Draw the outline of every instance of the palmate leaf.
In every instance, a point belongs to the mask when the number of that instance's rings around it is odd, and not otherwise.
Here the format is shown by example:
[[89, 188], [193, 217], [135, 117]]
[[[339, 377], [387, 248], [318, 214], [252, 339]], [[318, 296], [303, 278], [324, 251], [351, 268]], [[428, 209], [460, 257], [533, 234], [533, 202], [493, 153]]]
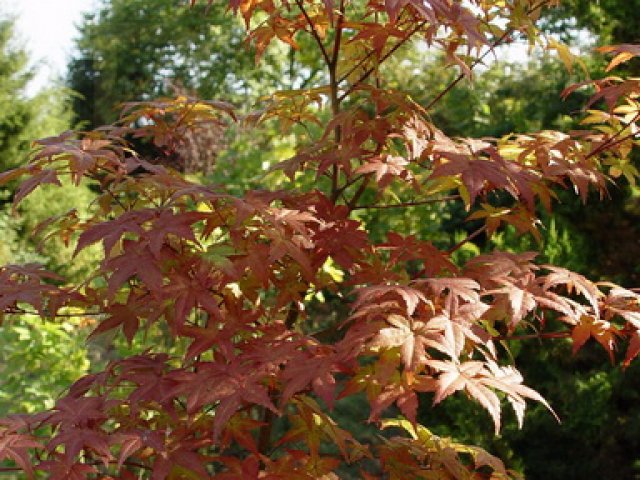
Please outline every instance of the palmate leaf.
[[65, 460], [51, 460], [47, 461], [43, 461], [40, 465], [40, 469], [46, 472], [51, 480], [86, 480], [89, 475], [97, 473], [98, 469], [92, 465], [88, 465], [83, 463], [69, 462]]
[[22, 182], [19, 187], [14, 198], [14, 204], [18, 203], [40, 186], [50, 184], [60, 186], [62, 185], [58, 177], [58, 172], [53, 169], [42, 169], [42, 170], [32, 174], [30, 178]]
[[396, 298], [402, 301], [402, 304], [397, 304], [398, 306], [402, 305], [407, 315], [412, 316], [420, 303], [430, 305], [430, 301], [426, 297], [420, 290], [408, 286], [398, 285], [380, 285], [376, 286], [366, 287], [358, 291], [358, 299], [353, 305], [353, 309], [357, 310], [364, 305], [369, 304], [374, 304], [380, 301], [385, 297], [392, 298]]
[[434, 404], [437, 404], [456, 391], [463, 390], [475, 400], [479, 402], [490, 414], [494, 422], [496, 434], [500, 431], [500, 401], [497, 395], [482, 382], [484, 363], [479, 361], [471, 361], [460, 364], [435, 360], [429, 360], [428, 365], [437, 371], [441, 372], [437, 379]]
[[321, 441], [325, 439], [337, 446], [342, 456], [350, 462], [368, 455], [367, 449], [361, 444], [347, 431], [339, 427], [331, 417], [327, 415], [316, 401], [306, 396], [300, 396], [293, 401], [297, 413], [290, 415], [293, 426], [279, 441], [280, 445], [302, 438], [306, 441], [312, 458], [319, 458], [319, 449]]
[[436, 360], [429, 360], [428, 365], [440, 373], [436, 382], [434, 404], [437, 404], [456, 391], [463, 390], [473, 399], [482, 405], [489, 413], [493, 419], [496, 433], [500, 430], [501, 407], [499, 398], [493, 390], [497, 390], [505, 393], [515, 412], [520, 426], [523, 422], [526, 398], [541, 402], [555, 415], [552, 409], [540, 394], [528, 387], [522, 385], [523, 377], [512, 367], [500, 367], [492, 359], [485, 362], [477, 361], [468, 361], [461, 364]]
[[415, 370], [426, 361], [426, 348], [436, 337], [436, 333], [429, 331], [428, 326], [421, 322], [412, 320], [396, 314], [390, 314], [386, 320], [389, 326], [381, 329], [368, 345], [373, 348], [388, 348], [400, 347], [402, 363], [407, 370]]
[[410, 444], [424, 452], [428, 452], [432, 470], [444, 469], [449, 478], [468, 478], [469, 473], [467, 469], [463, 468], [459, 454], [470, 454], [474, 463], [473, 467], [478, 470], [489, 467], [498, 478], [509, 478], [509, 474], [501, 460], [479, 447], [463, 445], [455, 442], [448, 438], [439, 437], [422, 425], [414, 425], [402, 419], [387, 419], [382, 422], [382, 429], [397, 428], [404, 430], [410, 437]]
[[584, 296], [592, 307], [596, 317], [599, 317], [599, 301], [601, 294], [596, 285], [583, 276], [563, 268], [557, 267], [550, 265], [544, 265], [544, 268], [552, 272], [545, 277], [543, 286], [546, 291], [560, 285], [565, 287], [570, 295], [574, 290]]
[[635, 57], [640, 56], [640, 46], [633, 44], [623, 44], [619, 45], [610, 45], [597, 48], [598, 51], [602, 53], [613, 53], [614, 57], [607, 66], [606, 71], [609, 71], [615, 68], [619, 65]]
[[29, 452], [33, 449], [41, 449], [44, 447], [31, 435], [16, 433], [12, 433], [11, 430], [4, 431], [0, 429], [0, 461], [7, 459], [14, 461], [25, 473], [29, 479], [34, 478], [34, 470], [32, 466], [32, 461]]
[[188, 412], [193, 413], [201, 410], [203, 406], [216, 403], [212, 432], [213, 438], [217, 439], [229, 420], [244, 403], [259, 405], [270, 410], [276, 414], [280, 413], [270, 398], [267, 389], [262, 385], [262, 381], [266, 375], [264, 371], [255, 368], [251, 365], [244, 365], [235, 360], [228, 365], [212, 362], [199, 362], [197, 373], [181, 372], [175, 372], [174, 377], [177, 383], [167, 396], [174, 397], [181, 395], [185, 395], [187, 399], [186, 408]]
[[640, 331], [636, 330], [635, 332], [631, 334], [631, 338], [627, 349], [623, 365], [624, 367], [628, 367], [633, 360], [640, 354]]
[[[70, 292], [45, 282], [62, 280], [57, 274], [45, 270], [42, 265], [33, 263], [21, 266], [15, 265], [6, 265], [0, 268], [0, 312], [16, 308], [22, 303], [26, 303], [32, 306], [44, 317], [55, 314], [55, 307], [65, 303], [73, 297]], [[49, 311], [44, 307], [49, 307]]]
[[616, 343], [616, 332], [610, 323], [603, 320], [599, 320], [589, 315], [582, 315], [578, 324], [574, 326], [571, 332], [571, 337], [573, 341], [573, 349], [574, 355], [590, 338], [594, 338], [608, 353], [612, 362], [614, 361], [614, 350]]

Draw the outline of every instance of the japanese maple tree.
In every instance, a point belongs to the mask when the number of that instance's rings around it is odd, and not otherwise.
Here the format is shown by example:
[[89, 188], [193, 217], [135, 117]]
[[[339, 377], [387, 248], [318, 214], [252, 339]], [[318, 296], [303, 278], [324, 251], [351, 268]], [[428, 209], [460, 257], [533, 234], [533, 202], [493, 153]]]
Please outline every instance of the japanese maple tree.
[[[558, 188], [572, 188], [585, 202], [593, 191], [604, 197], [610, 178], [623, 176], [633, 182], [638, 173], [629, 158], [638, 142], [640, 80], [612, 76], [568, 88], [564, 95], [586, 85], [595, 88], [584, 123], [590, 130], [517, 134], [498, 139], [450, 138], [430, 121], [430, 109], [500, 45], [519, 35], [554, 51], [570, 66], [573, 60], [569, 48], [539, 34], [534, 24], [543, 9], [558, 3], [550, 0], [230, 0], [230, 14], [241, 15], [258, 57], [276, 41], [298, 50], [304, 38], [317, 48], [326, 69], [326, 83], [297, 91], [273, 92], [254, 113], [240, 114], [229, 103], [181, 97], [125, 105], [119, 122], [87, 132], [71, 132], [38, 141], [30, 163], [0, 174], [0, 184], [21, 180], [15, 194], [16, 205], [39, 186], [89, 183], [98, 193], [88, 218], [73, 211], [49, 220], [42, 228], [74, 244], [77, 253], [97, 243], [103, 253], [92, 275], [76, 285], [37, 265], [8, 265], [0, 269], [0, 308], [7, 322], [15, 315], [32, 314], [47, 318], [73, 314], [96, 318], [94, 337], [114, 330], [131, 342], [138, 332], [160, 326], [167, 336], [186, 345], [181, 355], [171, 355], [156, 343], [140, 354], [112, 362], [103, 370], [77, 380], [49, 412], [0, 418], [0, 456], [31, 477], [42, 471], [51, 479], [334, 479], [352, 472], [364, 479], [513, 478], [518, 476], [485, 450], [436, 436], [416, 419], [419, 402], [436, 403], [461, 394], [485, 408], [499, 432], [503, 405], [508, 403], [522, 425], [527, 400], [543, 403], [555, 415], [543, 397], [525, 384], [507, 348], [511, 339], [570, 338], [576, 352], [588, 341], [597, 341], [612, 359], [627, 365], [640, 353], [640, 294], [609, 283], [596, 283], [563, 268], [536, 263], [536, 253], [491, 252], [457, 263], [454, 253], [466, 243], [512, 224], [522, 234], [539, 235], [539, 212], [551, 209]], [[186, 140], [213, 123], [242, 122], [252, 128], [275, 120], [284, 132], [297, 131], [296, 155], [276, 161], [270, 174], [289, 178], [280, 189], [247, 191], [243, 196], [232, 196], [222, 187], [191, 182], [173, 167]], [[425, 239], [390, 231], [383, 242], [374, 241], [360, 210], [377, 210], [400, 216], [405, 207], [446, 201], [463, 203], [469, 219], [483, 222], [480, 229], [443, 251]], [[386, 88], [379, 66], [411, 42], [436, 50], [461, 74], [426, 106], [417, 104], [403, 92]], [[379, 435], [360, 439], [335, 412], [351, 398], [366, 398], [368, 421], [380, 428]], [[614, 55], [611, 68], [640, 54], [638, 45], [617, 45], [603, 50]], [[324, 315], [316, 305], [323, 294], [346, 306], [347, 315]], [[159, 156], [150, 159], [135, 150], [150, 142]]]

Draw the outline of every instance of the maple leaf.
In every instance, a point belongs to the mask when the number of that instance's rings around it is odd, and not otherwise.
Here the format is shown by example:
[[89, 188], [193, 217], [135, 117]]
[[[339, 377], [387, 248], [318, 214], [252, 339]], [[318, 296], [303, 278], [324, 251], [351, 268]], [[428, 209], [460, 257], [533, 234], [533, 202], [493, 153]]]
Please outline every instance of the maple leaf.
[[132, 340], [138, 330], [140, 321], [140, 314], [135, 304], [126, 303], [128, 304], [114, 304], [107, 307], [106, 312], [110, 317], [100, 322], [98, 326], [93, 330], [90, 337], [92, 337], [121, 326], [126, 339], [131, 344]]
[[51, 451], [55, 450], [57, 446], [64, 445], [65, 449], [65, 457], [70, 461], [76, 458], [81, 451], [90, 451], [103, 461], [106, 467], [113, 458], [110, 449], [110, 440], [107, 434], [93, 428], [64, 428], [51, 439], [47, 445], [47, 449]]
[[250, 455], [243, 459], [232, 457], [219, 457], [216, 460], [224, 464], [228, 469], [228, 471], [219, 473], [210, 478], [214, 480], [235, 480], [240, 479], [253, 480], [257, 480], [261, 478], [270, 478], [260, 475], [260, 460], [254, 456]]
[[602, 282], [597, 285], [612, 287], [602, 302], [603, 316], [606, 320], [610, 320], [614, 315], [618, 315], [623, 318], [637, 329], [640, 329], [640, 294], [607, 282]]
[[614, 361], [614, 354], [616, 331], [612, 325], [608, 322], [603, 320], [599, 320], [589, 315], [582, 315], [578, 324], [574, 326], [571, 332], [571, 336], [573, 341], [573, 353], [575, 354], [586, 342], [591, 337], [603, 346], [609, 355], [612, 362]]
[[377, 395], [371, 404], [371, 411], [368, 421], [370, 422], [378, 420], [382, 412], [391, 405], [395, 403], [402, 413], [412, 424], [416, 424], [416, 418], [418, 406], [418, 398], [414, 390], [407, 386], [400, 384], [394, 384], [385, 386], [384, 390]]
[[505, 282], [514, 283], [518, 283], [522, 278], [526, 278], [535, 273], [539, 269], [533, 262], [537, 255], [535, 252], [527, 252], [515, 254], [510, 252], [493, 252], [489, 254], [483, 254], [471, 259], [465, 264], [464, 271], [465, 275], [477, 281], [481, 286], [487, 290], [495, 286], [499, 286]]
[[214, 287], [219, 286], [220, 278], [206, 263], [201, 263], [186, 271], [174, 271], [170, 281], [163, 289], [163, 294], [170, 298], [174, 299], [174, 311], [173, 328], [180, 328], [194, 308], [200, 306], [210, 315], [214, 321], [219, 322], [223, 320], [219, 302], [213, 291]]
[[298, 413], [289, 416], [293, 427], [278, 441], [280, 445], [303, 438], [310, 452], [312, 458], [319, 459], [319, 449], [322, 441], [327, 440], [336, 445], [345, 459], [351, 461], [360, 458], [367, 450], [348, 432], [338, 426], [334, 420], [324, 413], [319, 404], [311, 398], [306, 396], [300, 396], [293, 402]]
[[552, 413], [558, 422], [560, 421], [558, 417], [545, 399], [536, 391], [522, 384], [523, 380], [522, 375], [512, 366], [500, 366], [494, 361], [489, 359], [486, 364], [490, 374], [483, 379], [484, 383], [505, 393], [516, 414], [519, 426], [521, 428], [524, 420], [525, 400], [527, 398], [540, 402]]
[[265, 425], [265, 423], [255, 420], [240, 413], [237, 413], [231, 417], [225, 426], [221, 436], [220, 442], [223, 447], [230, 445], [233, 440], [253, 454], [258, 455], [259, 453], [255, 438], [252, 432]]
[[25, 473], [29, 479], [34, 478], [34, 471], [29, 454], [29, 450], [34, 448], [41, 449], [42, 445], [36, 441], [34, 437], [30, 435], [18, 433], [12, 433], [11, 430], [6, 431], [0, 430], [0, 461], [7, 459], [14, 461]]
[[361, 229], [359, 222], [352, 220], [339, 220], [333, 222], [327, 223], [314, 235], [313, 239], [316, 255], [321, 258], [332, 257], [338, 265], [347, 270], [351, 269], [356, 261], [362, 258], [363, 251], [367, 249], [369, 244], [366, 232]]
[[401, 9], [407, 4], [408, 4], [408, 0], [385, 0], [385, 9], [389, 17], [391, 22], [395, 22]]
[[[444, 311], [428, 320], [427, 327], [432, 333], [430, 337], [425, 337], [425, 345], [426, 345], [448, 355], [454, 361], [460, 358], [467, 345], [467, 338], [473, 342], [484, 344], [487, 340], [480, 337], [476, 329], [475, 321], [490, 307], [486, 306], [478, 310], [476, 305], [469, 304], [460, 309], [454, 320]], [[467, 306], [471, 307], [473, 311], [465, 311]], [[438, 336], [432, 337], [436, 331]]]
[[410, 286], [398, 285], [378, 285], [376, 286], [365, 287], [358, 290], [358, 298], [351, 308], [356, 311], [363, 306], [367, 304], [374, 304], [381, 301], [383, 297], [392, 298], [400, 298], [404, 305], [407, 316], [412, 316], [420, 304], [430, 305], [431, 303], [421, 291]]
[[363, 174], [374, 173], [376, 181], [380, 189], [387, 187], [392, 181], [394, 177], [401, 178], [406, 181], [410, 181], [414, 178], [412, 174], [406, 167], [409, 163], [407, 160], [401, 157], [387, 155], [383, 157], [376, 157], [369, 159], [369, 161], [355, 170], [354, 174]]
[[596, 50], [602, 53], [611, 53], [615, 54], [613, 58], [607, 66], [606, 71], [610, 71], [619, 65], [637, 56], [640, 56], [640, 45], [630, 44], [622, 44], [618, 45], [610, 45], [597, 48]]
[[53, 409], [53, 413], [47, 421], [54, 425], [59, 425], [62, 430], [72, 430], [77, 427], [99, 424], [105, 421], [108, 417], [108, 410], [121, 403], [116, 400], [108, 400], [102, 397], [71, 397], [67, 396], [59, 399]]
[[[137, 276], [150, 290], [158, 292], [161, 290], [164, 283], [163, 273], [159, 265], [159, 258], [151, 252], [148, 242], [145, 241], [139, 242], [131, 240], [123, 240], [123, 254], [107, 259], [103, 262], [103, 269], [113, 271], [108, 280], [108, 295], [112, 297], [122, 284], [132, 277]], [[166, 250], [163, 252], [174, 254]]]
[[157, 455], [152, 466], [152, 480], [163, 480], [171, 477], [171, 473], [177, 465], [194, 474], [199, 478], [208, 478], [209, 474], [205, 466], [205, 457], [193, 451], [193, 448], [189, 445], [183, 445], [174, 445], [168, 451], [162, 452], [162, 455]]
[[411, 159], [414, 160], [419, 159], [430, 146], [430, 141], [434, 134], [435, 128], [421, 117], [415, 114], [410, 116], [408, 120], [402, 125], [402, 134], [405, 140], [408, 144], [408, 149], [411, 153]]
[[492, 236], [501, 224], [509, 224], [515, 227], [518, 234], [529, 233], [539, 242], [543, 240], [538, 228], [540, 221], [527, 209], [518, 207], [514, 208], [505, 208], [503, 207], [497, 208], [483, 202], [481, 209], [474, 212], [466, 219], [469, 220], [484, 219], [486, 226], [486, 231], [488, 236]]
[[440, 336], [436, 331], [432, 330], [432, 322], [426, 323], [395, 314], [391, 314], [386, 318], [386, 322], [391, 326], [383, 327], [368, 345], [372, 348], [388, 348], [399, 347], [402, 361], [405, 368], [410, 371], [415, 371], [426, 362], [427, 358], [426, 353], [426, 347], [431, 346], [439, 340]]
[[400, 29], [396, 28], [391, 25], [381, 25], [373, 23], [363, 23], [348, 22], [350, 27], [359, 29], [358, 33], [353, 39], [353, 41], [364, 39], [368, 41], [376, 55], [380, 57], [390, 37], [402, 38], [407, 34]]
[[276, 414], [280, 414], [269, 397], [267, 389], [261, 384], [265, 374], [261, 369], [256, 369], [249, 365], [243, 365], [235, 358], [230, 364], [226, 364], [211, 362], [197, 362], [198, 368], [197, 373], [177, 372], [170, 376], [178, 383], [166, 396], [172, 397], [179, 394], [187, 394], [187, 411], [194, 413], [204, 405], [217, 402], [213, 424], [213, 438], [217, 439], [228, 421], [244, 402], [263, 406]]
[[151, 251], [155, 256], [159, 256], [163, 245], [166, 241], [166, 237], [170, 235], [180, 239], [189, 240], [196, 243], [196, 239], [192, 228], [192, 224], [206, 218], [206, 214], [199, 212], [185, 212], [175, 213], [169, 210], [163, 210], [154, 218], [152, 226], [145, 234], [149, 240], [149, 246]]
[[501, 281], [502, 286], [486, 292], [488, 294], [494, 295], [495, 299], [492, 306], [494, 310], [503, 311], [509, 316], [510, 320], [508, 326], [510, 332], [514, 330], [522, 321], [526, 315], [533, 311], [539, 304], [539, 296], [542, 292], [534, 275], [520, 279], [517, 283], [513, 283], [505, 279]]
[[475, 280], [469, 278], [457, 277], [443, 277], [439, 278], [422, 279], [415, 282], [416, 285], [426, 285], [437, 297], [446, 291], [445, 300], [445, 308], [453, 315], [455, 315], [461, 303], [481, 304], [479, 292], [480, 286]]
[[625, 368], [629, 366], [632, 360], [636, 358], [640, 352], [640, 331], [636, 330], [631, 334], [631, 338], [628, 345], [625, 357], [623, 364]]
[[485, 187], [492, 189], [500, 189], [511, 190], [511, 182], [509, 176], [499, 165], [494, 162], [486, 160], [469, 158], [460, 154], [446, 153], [442, 153], [447, 157], [446, 162], [442, 162], [436, 166], [429, 178], [430, 179], [436, 179], [442, 177], [459, 175], [468, 193], [470, 206], [474, 203], [476, 198]]
[[65, 291], [43, 282], [50, 280], [60, 281], [61, 277], [44, 269], [42, 265], [33, 263], [22, 266], [12, 265], [6, 265], [0, 268], [0, 312], [15, 306], [21, 302], [31, 304], [44, 317], [54, 314], [56, 309], [55, 296], [61, 296], [59, 302], [64, 300], [67, 295]]
[[31, 174], [31, 177], [21, 183], [14, 197], [14, 204], [16, 205], [21, 202], [24, 198], [32, 192], [38, 187], [47, 184], [51, 184], [59, 186], [63, 185], [58, 178], [58, 171], [51, 169], [43, 169]]
[[126, 460], [139, 450], [140, 450], [143, 445], [141, 435], [130, 433], [117, 433], [112, 435], [111, 442], [115, 444], [120, 445], [120, 449], [118, 457], [117, 468], [120, 469]]
[[29, 167], [19, 167], [17, 168], [10, 169], [0, 173], [0, 185], [3, 186], [12, 181], [29, 172]]
[[545, 265], [542, 267], [552, 272], [544, 277], [543, 289], [548, 290], [559, 285], [563, 285], [570, 294], [573, 290], [582, 295], [588, 300], [596, 316], [599, 317], [599, 306], [598, 302], [602, 294], [598, 289], [596, 285], [581, 275], [570, 271], [566, 269], [549, 265]]
[[422, 271], [415, 275], [416, 278], [424, 274], [429, 277], [433, 277], [442, 272], [447, 271], [451, 273], [456, 273], [458, 269], [450, 259], [448, 254], [438, 249], [429, 242], [420, 241], [414, 236], [403, 237], [395, 232], [389, 232], [387, 235], [388, 242], [378, 245], [378, 249], [391, 251], [390, 262], [395, 263], [400, 260], [404, 261], [418, 259], [422, 260], [424, 267]]
[[154, 355], [146, 353], [126, 358], [113, 364], [111, 371], [117, 372], [114, 379], [116, 385], [121, 384], [129, 386], [133, 384], [135, 388], [130, 392], [127, 398], [131, 405], [146, 402], [155, 402], [167, 406], [167, 399], [171, 398], [172, 392], [176, 385], [176, 380], [167, 373], [167, 362], [168, 356], [164, 354], [158, 354]]
[[62, 461], [48, 460], [40, 463], [38, 468], [48, 473], [48, 478], [52, 480], [87, 480], [88, 475], [97, 473], [98, 469], [94, 466], [83, 463], [72, 463], [66, 460]]
[[479, 361], [469, 361], [462, 363], [448, 362], [437, 360], [429, 360], [426, 364], [437, 371], [441, 372], [436, 381], [436, 387], [434, 400], [434, 404], [439, 403], [447, 397], [459, 390], [463, 390], [472, 398], [480, 403], [490, 414], [494, 422], [496, 434], [499, 432], [501, 412], [499, 398], [492, 390], [488, 388], [483, 381], [485, 364]]
[[310, 384], [315, 394], [324, 401], [329, 408], [333, 408], [335, 393], [336, 381], [332, 373], [334, 363], [336, 363], [336, 359], [331, 348], [327, 347], [315, 347], [290, 359], [279, 376], [285, 386], [281, 395], [281, 405], [283, 406], [296, 394], [306, 389]]

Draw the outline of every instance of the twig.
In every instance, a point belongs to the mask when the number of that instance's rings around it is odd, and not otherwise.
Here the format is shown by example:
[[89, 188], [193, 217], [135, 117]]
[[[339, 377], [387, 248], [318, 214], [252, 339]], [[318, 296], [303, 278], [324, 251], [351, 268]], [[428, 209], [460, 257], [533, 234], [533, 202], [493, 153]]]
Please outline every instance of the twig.
[[447, 252], [449, 255], [456, 251], [464, 245], [485, 231], [487, 228], [486, 224], [480, 228], [475, 231], [469, 235], [464, 239], [448, 250]]
[[450, 195], [442, 197], [433, 198], [417, 201], [398, 203], [400, 204], [393, 204], [379, 205], [375, 204], [355, 206], [350, 210], [371, 209], [380, 209], [403, 208], [413, 206], [417, 206], [451, 200], [455, 200], [461, 197], [458, 195]]
[[617, 145], [623, 142], [628, 139], [638, 135], [638, 133], [631, 133], [622, 137], [615, 141], [612, 140], [616, 139], [620, 135], [633, 123], [640, 119], [640, 110], [627, 125], [620, 129], [614, 134], [588, 154], [585, 158], [585, 160], [590, 158], [598, 154], [607, 149]]
[[[463, 79], [465, 75], [464, 73], [460, 73], [456, 78], [447, 85], [447, 87], [440, 91], [436, 97], [424, 108], [427, 110], [429, 110], [437, 103], [459, 83]], [[469, 68], [470, 70], [474, 68], [491, 52], [513, 33], [513, 28], [504, 32], [502, 36], [491, 45], [492, 46], [472, 63]]]
[[[495, 50], [495, 48], [502, 44], [514, 31], [514, 29], [510, 28], [503, 33], [497, 40], [492, 43], [491, 47], [478, 58], [469, 66], [470, 70], [474, 68], [490, 53]], [[427, 105], [424, 109], [429, 110], [445, 96], [450, 91], [464, 78], [464, 73], [461, 73]], [[543, 0], [542, 2], [530, 8], [527, 14], [531, 13], [547, 4], [549, 0]]]
[[[377, 63], [376, 66], [368, 68], [360, 77], [357, 81], [350, 85], [342, 94], [339, 98], [340, 101], [344, 100], [356, 87], [364, 81], [385, 61], [392, 55], [414, 35], [418, 31], [428, 22], [425, 20], [417, 25], [403, 38], [398, 41], [388, 52], [383, 55]], [[357, 66], [354, 66], [349, 72], [342, 77], [341, 81], [350, 75]], [[369, 53], [365, 58], [370, 57]]]
[[365, 191], [371, 179], [371, 175], [364, 177], [364, 180], [358, 188], [351, 200], [347, 202], [347, 205], [351, 211], [357, 209], [357, 203], [360, 198]]
[[571, 332], [566, 331], [564, 332], [552, 332], [528, 334], [518, 335], [503, 335], [492, 337], [494, 340], [511, 341], [519, 340], [538, 339], [554, 339], [571, 338]]
[[296, 0], [296, 3], [310, 28], [311, 33], [319, 47], [321, 51], [323, 57], [328, 66], [332, 62], [321, 39], [317, 31], [313, 22], [306, 11], [303, 4], [303, 0]]
[[[58, 313], [49, 315], [53, 318], [58, 317], [78, 317], [99, 316], [105, 314], [102, 312], [79, 312], [77, 313]], [[11, 314], [37, 316], [39, 317], [43, 315], [35, 311], [31, 311], [18, 308], [8, 308], [3, 313]]]
[[[332, 114], [334, 118], [340, 113], [340, 104], [341, 100], [338, 96], [337, 68], [338, 64], [343, 27], [345, 9], [344, 4], [344, 0], [341, 0], [340, 7], [340, 16], [337, 21], [336, 28], [336, 35], [331, 59], [327, 59], [327, 64], [329, 72], [330, 96]], [[331, 177], [331, 198], [333, 202], [336, 202], [340, 194], [339, 181], [339, 168], [337, 163], [333, 165]], [[334, 135], [336, 144], [339, 144], [341, 140], [341, 129], [339, 125], [334, 128]]]

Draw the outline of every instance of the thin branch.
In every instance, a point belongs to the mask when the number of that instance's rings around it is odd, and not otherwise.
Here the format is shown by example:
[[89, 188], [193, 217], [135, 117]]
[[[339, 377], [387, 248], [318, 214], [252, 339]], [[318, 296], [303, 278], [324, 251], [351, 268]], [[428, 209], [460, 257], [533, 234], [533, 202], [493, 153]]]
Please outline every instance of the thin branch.
[[285, 321], [285, 325], [287, 329], [291, 329], [294, 327], [299, 315], [299, 310], [297, 306], [295, 301], [290, 302], [287, 314]]
[[[425, 20], [414, 27], [405, 37], [401, 39], [386, 53], [382, 56], [375, 66], [369, 68], [361, 75], [359, 79], [350, 85], [339, 98], [340, 101], [344, 100], [355, 88], [358, 85], [364, 81], [385, 61], [392, 55], [428, 22]], [[341, 82], [344, 78], [348, 77], [357, 66], [356, 66], [341, 78]]]
[[[510, 28], [503, 33], [497, 40], [493, 42], [489, 49], [485, 52], [472, 63], [469, 68], [471, 70], [477, 66], [488, 54], [494, 51], [496, 47], [500, 46], [514, 31], [514, 29]], [[461, 81], [465, 77], [464, 73], [460, 73], [457, 77], [428, 104], [424, 109], [429, 110], [437, 103]], [[529, 14], [541, 8], [547, 4], [549, 0], [543, 0], [538, 4], [530, 8], [527, 14]]]
[[639, 133], [631, 133], [620, 138], [616, 140], [624, 131], [640, 118], [640, 112], [638, 112], [629, 123], [619, 130], [605, 141], [588, 154], [585, 158], [585, 160], [590, 158], [598, 154], [607, 149], [615, 146], [631, 138], [635, 137]]
[[328, 66], [332, 62], [323, 43], [317, 31], [313, 22], [309, 16], [303, 4], [303, 0], [296, 0], [296, 3], [310, 28], [311, 33], [314, 39], [318, 45], [321, 51], [323, 57]]
[[[271, 439], [271, 434], [275, 418], [275, 414], [270, 408], [262, 407], [263, 411], [262, 420], [262, 424], [258, 432], [258, 452], [266, 454], [268, 453]], [[285, 322], [286, 328], [291, 329], [294, 327], [299, 315], [299, 309], [298, 309], [295, 301], [290, 302]]]
[[461, 197], [458, 195], [451, 195], [442, 197], [433, 198], [417, 201], [398, 203], [400, 204], [389, 204], [381, 205], [377, 204], [363, 205], [353, 207], [352, 210], [371, 209], [385, 209], [400, 208], [404, 208], [412, 206], [417, 206], [441, 202], [446, 201], [459, 199]]
[[348, 181], [341, 187], [339, 188], [339, 192], [340, 194], [344, 192], [347, 188], [356, 183], [361, 179], [367, 176], [369, 174], [359, 174]]
[[464, 239], [448, 250], [447, 252], [449, 255], [456, 251], [469, 242], [485, 231], [487, 228], [486, 224], [481, 227], [469, 235]]
[[[344, 0], [341, 0], [340, 7], [340, 15], [337, 21], [336, 28], [336, 34], [332, 56], [328, 61], [330, 92], [330, 97], [332, 114], [334, 118], [340, 113], [340, 104], [341, 100], [338, 96], [337, 68], [339, 57], [343, 28], [344, 15], [345, 9], [344, 4]], [[335, 203], [341, 193], [338, 185], [339, 181], [339, 169], [338, 164], [334, 164], [332, 169], [331, 180], [331, 199]], [[341, 129], [339, 125], [334, 130], [335, 143], [339, 144], [341, 140]]]
[[[96, 316], [100, 316], [104, 314], [103, 312], [79, 312], [75, 313], [59, 313], [48, 315], [52, 318], [63, 317], [81, 317]], [[39, 312], [21, 309], [19, 308], [8, 308], [2, 313], [9, 314], [25, 315], [36, 316], [42, 316]]]
[[272, 427], [275, 416], [274, 412], [269, 409], [265, 407], [262, 407], [264, 411], [262, 422], [263, 424], [260, 428], [258, 434], [258, 444], [257, 446], [258, 452], [265, 454], [269, 451]]
[[306, 89], [309, 84], [311, 83], [315, 76], [320, 70], [321, 69], [317, 67], [313, 67], [312, 69], [311, 67], [309, 74], [306, 78], [302, 80], [302, 82], [299, 87], [299, 89]]
[[[448, 93], [465, 77], [465, 73], [460, 73], [454, 80], [449, 83], [445, 89], [441, 90], [438, 94], [424, 109], [429, 110], [437, 103]], [[485, 57], [504, 41], [513, 33], [513, 28], [504, 32], [502, 36], [491, 45], [492, 46], [472, 63], [469, 68], [471, 70], [481, 63]]]
[[544, 332], [531, 334], [515, 335], [503, 335], [491, 337], [495, 340], [510, 341], [522, 340], [535, 339], [555, 339], [570, 338], [572, 332], [566, 331], [564, 332]]
[[[152, 467], [138, 462], [126, 460], [123, 463], [123, 465], [139, 468], [145, 470], [152, 470]], [[0, 467], [0, 473], [11, 472], [19, 472], [24, 471], [23, 468], [17, 466], [15, 467]], [[84, 464], [95, 466], [103, 465], [103, 460], [97, 461], [88, 462]], [[108, 463], [112, 464], [116, 464], [118, 462], [115, 460], [109, 460]]]
[[351, 211], [357, 209], [357, 203], [362, 195], [363, 195], [371, 179], [371, 175], [364, 177], [364, 180], [358, 188], [351, 200], [347, 201], [347, 205]]
[[334, 69], [337, 67], [340, 51], [342, 37], [345, 9], [344, 0], [341, 0], [339, 10], [339, 17], [337, 21], [336, 28], [336, 36], [334, 46], [330, 63]]

